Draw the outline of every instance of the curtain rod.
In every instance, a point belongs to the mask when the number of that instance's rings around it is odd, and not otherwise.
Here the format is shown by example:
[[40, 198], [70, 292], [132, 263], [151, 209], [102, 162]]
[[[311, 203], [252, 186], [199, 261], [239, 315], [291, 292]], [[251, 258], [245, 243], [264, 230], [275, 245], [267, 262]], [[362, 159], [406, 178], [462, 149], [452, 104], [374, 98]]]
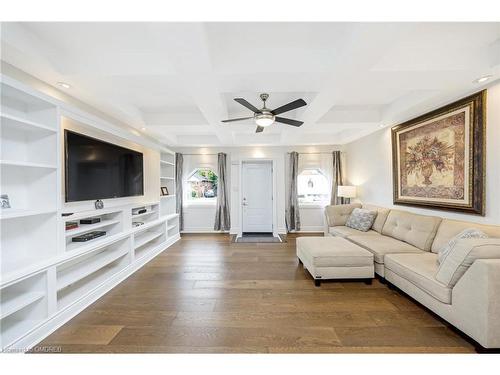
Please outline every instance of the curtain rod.
[[[324, 154], [331, 155], [333, 151], [329, 152], [298, 152], [299, 155], [304, 155], [308, 154], [306, 155], [319, 154]], [[291, 154], [291, 152], [287, 152], [287, 154]], [[339, 151], [342, 153], [344, 153], [344, 151]]]
[[[189, 153], [180, 153], [184, 156], [216, 156], [219, 154], [215, 153], [197, 154]], [[325, 154], [330, 155], [333, 153], [331, 152], [298, 152], [298, 153], [303, 155], [308, 154], [308, 155], [317, 154]], [[291, 152], [287, 152], [287, 154], [291, 154]], [[344, 152], [345, 151], [341, 151], [342, 155]]]
[[201, 154], [185, 153], [179, 153], [182, 154], [184, 157], [184, 155], [191, 156], [216, 156], [219, 154], [213, 153]]

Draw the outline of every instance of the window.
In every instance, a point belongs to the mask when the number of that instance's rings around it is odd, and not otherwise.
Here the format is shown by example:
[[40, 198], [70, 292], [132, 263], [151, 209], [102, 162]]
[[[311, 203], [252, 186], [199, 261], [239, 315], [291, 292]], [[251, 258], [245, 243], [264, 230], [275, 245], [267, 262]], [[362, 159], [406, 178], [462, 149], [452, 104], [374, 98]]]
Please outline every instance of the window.
[[187, 196], [188, 200], [195, 201], [215, 201], [217, 196], [217, 186], [218, 178], [216, 174], [210, 169], [204, 168], [200, 168], [195, 170], [188, 176], [187, 183]]
[[304, 169], [298, 176], [298, 193], [299, 203], [328, 203], [330, 194], [330, 187], [327, 179], [323, 173], [318, 169]]

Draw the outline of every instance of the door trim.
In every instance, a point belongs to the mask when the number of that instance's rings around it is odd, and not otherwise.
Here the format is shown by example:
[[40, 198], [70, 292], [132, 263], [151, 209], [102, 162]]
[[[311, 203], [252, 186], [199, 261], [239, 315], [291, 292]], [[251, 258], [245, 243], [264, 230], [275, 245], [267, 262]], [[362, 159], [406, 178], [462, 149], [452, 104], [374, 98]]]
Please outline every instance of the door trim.
[[273, 199], [272, 208], [273, 214], [272, 222], [273, 236], [278, 238], [277, 223], [277, 201], [276, 190], [277, 186], [276, 175], [276, 160], [269, 158], [257, 159], [247, 158], [245, 159], [240, 159], [239, 164], [239, 223], [240, 223], [237, 235], [237, 238], [242, 237], [243, 227], [243, 220], [242, 197], [242, 190], [243, 168], [243, 163], [258, 163], [260, 162], [271, 163], [272, 167], [272, 195]]

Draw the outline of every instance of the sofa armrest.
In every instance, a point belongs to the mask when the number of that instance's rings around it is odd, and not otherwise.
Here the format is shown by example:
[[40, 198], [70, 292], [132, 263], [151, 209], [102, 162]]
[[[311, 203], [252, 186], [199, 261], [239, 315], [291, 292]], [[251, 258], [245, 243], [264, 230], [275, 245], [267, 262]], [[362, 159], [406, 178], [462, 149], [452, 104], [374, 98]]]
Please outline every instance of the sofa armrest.
[[353, 204], [336, 205], [332, 205], [326, 206], [324, 212], [325, 212], [326, 226], [329, 227], [345, 225], [347, 219], [351, 213], [355, 208], [361, 208], [361, 203], [351, 203]]
[[460, 279], [454, 287], [452, 291], [452, 300], [454, 320], [455, 325], [469, 335], [486, 348], [500, 348], [500, 259], [477, 259], [470, 267]]

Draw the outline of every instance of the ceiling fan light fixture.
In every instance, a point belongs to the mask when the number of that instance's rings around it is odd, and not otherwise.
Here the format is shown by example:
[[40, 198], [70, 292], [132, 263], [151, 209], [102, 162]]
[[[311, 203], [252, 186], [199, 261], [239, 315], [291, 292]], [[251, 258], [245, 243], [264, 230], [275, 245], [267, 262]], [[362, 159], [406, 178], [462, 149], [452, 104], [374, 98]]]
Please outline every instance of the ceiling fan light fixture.
[[275, 116], [270, 113], [263, 113], [259, 114], [256, 114], [254, 118], [255, 122], [258, 126], [265, 127], [272, 125], [275, 121]]

